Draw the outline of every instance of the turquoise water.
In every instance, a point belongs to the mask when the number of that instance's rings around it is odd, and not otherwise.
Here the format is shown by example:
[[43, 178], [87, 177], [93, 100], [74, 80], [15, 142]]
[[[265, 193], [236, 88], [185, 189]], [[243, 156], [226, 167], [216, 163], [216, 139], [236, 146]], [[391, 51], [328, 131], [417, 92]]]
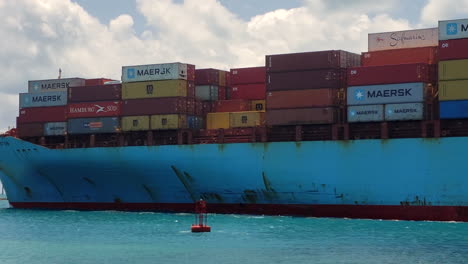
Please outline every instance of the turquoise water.
[[468, 263], [468, 223], [456, 223], [331, 219], [283, 217], [271, 217], [236, 215], [209, 215], [209, 223], [212, 227], [212, 233], [196, 234], [189, 232], [194, 217], [190, 214], [137, 213], [121, 212], [40, 211], [8, 209], [7, 201], [0, 201], [0, 264], [21, 263], [173, 263], [425, 263]]

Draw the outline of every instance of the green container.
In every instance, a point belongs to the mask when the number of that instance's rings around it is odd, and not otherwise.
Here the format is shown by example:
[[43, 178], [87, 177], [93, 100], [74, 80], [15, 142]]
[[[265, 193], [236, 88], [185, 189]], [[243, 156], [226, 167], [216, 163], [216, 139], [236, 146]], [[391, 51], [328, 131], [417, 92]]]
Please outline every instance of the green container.
[[440, 81], [439, 84], [439, 100], [441, 101], [462, 100], [468, 100], [468, 80], [458, 80], [454, 81]]
[[150, 117], [148, 116], [125, 116], [127, 117], [122, 117], [122, 130], [125, 131], [144, 131], [149, 130], [150, 126]]
[[449, 80], [464, 80], [468, 79], [468, 59], [463, 59], [465, 60], [460, 60], [440, 61], [439, 64], [439, 79], [440, 81]]
[[151, 118], [151, 129], [154, 130], [168, 130], [183, 129], [188, 128], [187, 121], [187, 116], [185, 115], [173, 114], [168, 114], [164, 115], [152, 115]]
[[186, 97], [188, 90], [188, 82], [184, 80], [165, 80], [161, 81], [140, 82], [128, 83], [122, 83], [122, 99], [138, 99], [149, 98], [172, 97]]

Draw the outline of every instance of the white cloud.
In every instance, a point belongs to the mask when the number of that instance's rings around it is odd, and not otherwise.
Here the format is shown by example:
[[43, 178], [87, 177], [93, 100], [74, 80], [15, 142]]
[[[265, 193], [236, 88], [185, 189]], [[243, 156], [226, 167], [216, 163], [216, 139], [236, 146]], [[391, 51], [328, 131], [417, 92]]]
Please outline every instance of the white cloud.
[[367, 33], [407, 29], [411, 27], [407, 19], [390, 17], [389, 13], [400, 1], [392, 0], [377, 3], [369, 0], [358, 0], [352, 5], [336, 0], [306, 0], [301, 8], [281, 9], [252, 17], [249, 21], [244, 21], [215, 0], [204, 0], [202, 5], [199, 0], [172, 1], [168, 0], [137, 0], [137, 7], [147, 21], [147, 28], [140, 36], [134, 32], [134, 21], [131, 16], [123, 14], [110, 21], [109, 25], [101, 23], [77, 4], [67, 0], [22, 0], [2, 0], [0, 4], [0, 16], [3, 22], [0, 26], [0, 34], [3, 40], [0, 44], [0, 78], [3, 82], [0, 87], [2, 111], [0, 118], [0, 128], [14, 124], [18, 106], [17, 93], [27, 91], [27, 80], [56, 78], [60, 67], [63, 71], [63, 77], [103, 77], [120, 78], [121, 65], [182, 61], [195, 64], [199, 67], [211, 67], [227, 69], [231, 67], [256, 66], [264, 64], [264, 55], [269, 54], [332, 49], [342, 49], [358, 52], [367, 50]]
[[462, 18], [466, 18], [468, 13], [468, 0], [429, 0], [426, 6], [422, 9], [421, 16], [421, 20], [424, 25], [436, 26], [438, 20], [448, 20]]

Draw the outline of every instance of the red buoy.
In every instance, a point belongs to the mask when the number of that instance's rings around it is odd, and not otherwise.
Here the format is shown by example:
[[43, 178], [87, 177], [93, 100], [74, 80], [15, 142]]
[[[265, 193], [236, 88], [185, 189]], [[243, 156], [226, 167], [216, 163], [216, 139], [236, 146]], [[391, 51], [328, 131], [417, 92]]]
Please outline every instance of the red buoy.
[[211, 231], [211, 227], [207, 225], [207, 211], [206, 202], [201, 199], [195, 203], [195, 214], [196, 212], [195, 218], [195, 222], [196, 223], [192, 224], [191, 231], [194, 232], [209, 232]]

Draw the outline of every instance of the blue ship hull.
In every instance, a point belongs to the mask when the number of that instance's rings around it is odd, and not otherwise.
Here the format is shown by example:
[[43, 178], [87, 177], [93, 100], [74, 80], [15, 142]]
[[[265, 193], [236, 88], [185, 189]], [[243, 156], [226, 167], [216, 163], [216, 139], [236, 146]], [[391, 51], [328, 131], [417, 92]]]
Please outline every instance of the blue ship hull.
[[211, 212], [269, 214], [421, 220], [468, 221], [468, 180], [465, 161], [468, 154], [468, 138], [366, 140], [220, 144], [64, 149], [49, 149], [14, 138], [0, 138], [0, 177], [11, 205], [18, 208], [151, 210], [166, 211], [192, 211], [194, 200], [205, 199]]

